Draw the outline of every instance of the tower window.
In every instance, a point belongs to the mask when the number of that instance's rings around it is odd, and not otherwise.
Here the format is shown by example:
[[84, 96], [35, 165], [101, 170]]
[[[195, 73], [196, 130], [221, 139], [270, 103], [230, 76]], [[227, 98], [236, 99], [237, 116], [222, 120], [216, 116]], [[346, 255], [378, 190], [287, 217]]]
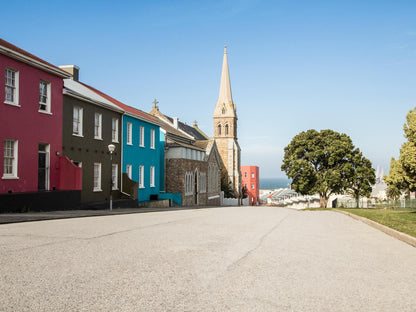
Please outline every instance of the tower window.
[[225, 135], [229, 135], [229, 127], [227, 123], [225, 126]]
[[217, 127], [217, 131], [218, 135], [221, 135], [221, 124], [218, 124]]

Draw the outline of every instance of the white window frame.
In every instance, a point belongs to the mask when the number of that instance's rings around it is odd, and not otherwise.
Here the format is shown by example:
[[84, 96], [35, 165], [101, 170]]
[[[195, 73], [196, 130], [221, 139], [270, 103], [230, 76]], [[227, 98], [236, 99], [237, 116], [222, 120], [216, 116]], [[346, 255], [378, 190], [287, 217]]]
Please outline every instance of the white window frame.
[[[3, 155], [3, 174], [2, 179], [18, 179], [17, 171], [18, 167], [18, 140], [10, 139], [4, 139], [3, 146], [4, 150]], [[6, 172], [6, 161], [8, 158], [11, 162], [11, 172]], [[6, 151], [11, 149], [10, 148], [6, 148], [6, 144], [9, 144], [7, 143], [12, 143], [11, 150], [12, 149], [10, 154]], [[7, 164], [7, 167], [10, 167], [10, 164]]]
[[254, 184], [251, 184], [251, 189], [255, 190], [254, 189]]
[[142, 126], [140, 126], [140, 139], [139, 146], [141, 147], [145, 147], [144, 140], [144, 127]]
[[193, 195], [193, 188], [194, 174], [191, 172], [186, 172], [185, 175], [185, 196]]
[[139, 188], [145, 188], [144, 183], [144, 167], [145, 166], [141, 165], [139, 167]]
[[117, 143], [120, 141], [118, 139], [119, 135], [119, 119], [117, 118], [112, 118], [112, 142]]
[[255, 176], [254, 172], [251, 173], [251, 178], [254, 178]]
[[[83, 108], [79, 106], [74, 106], [73, 109], [73, 135], [83, 137]], [[75, 111], [78, 111], [78, 120], [75, 119]], [[78, 131], [75, 131], [75, 125], [77, 125], [78, 129]]]
[[127, 164], [126, 167], [126, 171], [127, 175], [131, 181], [132, 179], [132, 166], [131, 164]]
[[129, 145], [133, 145], [132, 140], [132, 124], [131, 122], [127, 122], [127, 134], [126, 132], [127, 136], [127, 143], [125, 144]]
[[112, 164], [112, 170], [111, 175], [112, 173], [112, 190], [118, 190], [118, 164]]
[[[51, 85], [48, 81], [40, 80], [39, 85], [39, 110], [37, 110], [41, 113], [44, 113], [51, 114]], [[45, 89], [46, 87], [46, 90], [41, 88], [43, 84]], [[44, 94], [40, 92], [45, 91]]]
[[93, 172], [93, 192], [98, 192], [102, 191], [101, 186], [101, 179], [102, 175], [101, 168], [102, 170], [101, 163], [94, 163]]
[[94, 116], [94, 139], [102, 140], [102, 114], [98, 113], [95, 113]]
[[[7, 104], [15, 106], [20, 107], [19, 102], [19, 71], [16, 70], [8, 67], [5, 68], [5, 96], [4, 103]], [[12, 101], [7, 100], [6, 97], [7, 91], [6, 91], [8, 88], [12, 89], [12, 97], [13, 97]], [[12, 78], [13, 83], [8, 85], [7, 72], [11, 72], [14, 76]]]
[[155, 168], [154, 166], [150, 166], [150, 187], [155, 187]]
[[150, 139], [151, 137], [150, 147], [151, 149], [155, 149], [155, 130], [153, 129], [150, 130], [151, 135]]

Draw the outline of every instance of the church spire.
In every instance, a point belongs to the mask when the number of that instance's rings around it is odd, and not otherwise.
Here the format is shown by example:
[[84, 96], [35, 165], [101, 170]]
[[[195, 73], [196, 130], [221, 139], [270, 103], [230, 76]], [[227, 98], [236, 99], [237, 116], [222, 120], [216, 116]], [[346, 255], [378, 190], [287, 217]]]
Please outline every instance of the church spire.
[[224, 52], [222, 69], [220, 87], [218, 100], [214, 114], [218, 116], [220, 115], [224, 117], [224, 115], [228, 115], [230, 117], [235, 117], [235, 110], [234, 103], [232, 97], [229, 69], [228, 67], [227, 48], [228, 47], [224, 46]]

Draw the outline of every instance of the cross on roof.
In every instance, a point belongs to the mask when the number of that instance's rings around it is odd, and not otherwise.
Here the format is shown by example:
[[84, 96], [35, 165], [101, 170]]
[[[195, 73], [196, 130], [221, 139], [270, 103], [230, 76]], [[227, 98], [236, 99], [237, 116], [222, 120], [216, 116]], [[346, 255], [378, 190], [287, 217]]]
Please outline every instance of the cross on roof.
[[152, 103], [155, 105], [153, 106], [157, 106], [158, 103], [160, 103], [156, 100], [158, 99], [154, 99], [154, 101]]

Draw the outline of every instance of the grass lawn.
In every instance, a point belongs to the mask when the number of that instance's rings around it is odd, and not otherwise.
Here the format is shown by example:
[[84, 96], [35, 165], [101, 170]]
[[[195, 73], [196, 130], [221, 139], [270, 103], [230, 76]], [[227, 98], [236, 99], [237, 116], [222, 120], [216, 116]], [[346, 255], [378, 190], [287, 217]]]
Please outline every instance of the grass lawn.
[[402, 209], [398, 210], [384, 209], [341, 209], [337, 209], [340, 210], [355, 214], [362, 217], [369, 219], [384, 225], [401, 232], [405, 233], [414, 237], [416, 237], [416, 210], [410, 210]]

